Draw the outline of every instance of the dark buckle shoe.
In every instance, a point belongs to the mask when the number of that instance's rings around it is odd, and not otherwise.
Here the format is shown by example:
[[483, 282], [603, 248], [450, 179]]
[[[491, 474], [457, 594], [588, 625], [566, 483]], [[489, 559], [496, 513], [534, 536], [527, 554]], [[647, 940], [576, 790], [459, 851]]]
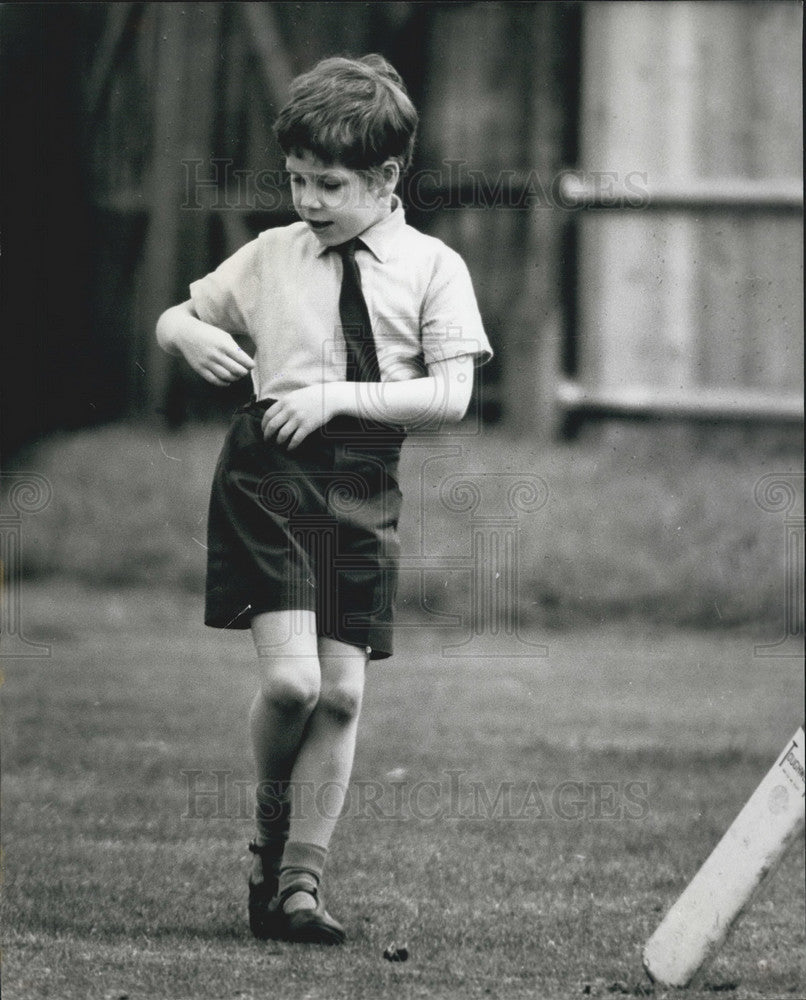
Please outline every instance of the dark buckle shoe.
[[[291, 942], [330, 945], [339, 945], [345, 942], [346, 936], [344, 929], [326, 910], [324, 901], [317, 889], [292, 885], [272, 901], [271, 908], [276, 918], [277, 935], [280, 939]], [[299, 891], [309, 892], [317, 903], [314, 909], [302, 909], [287, 913], [283, 908], [285, 901]]]
[[[250, 930], [255, 937], [260, 940], [267, 940], [276, 937], [278, 911], [270, 906], [277, 893], [278, 887], [278, 876], [272, 872], [266, 873], [264, 866], [264, 881], [257, 883], [253, 882], [250, 874], [248, 885], [249, 892], [248, 901], [248, 913]], [[261, 861], [265, 861], [265, 852], [260, 846], [253, 842], [249, 844], [250, 852], [261, 857]]]

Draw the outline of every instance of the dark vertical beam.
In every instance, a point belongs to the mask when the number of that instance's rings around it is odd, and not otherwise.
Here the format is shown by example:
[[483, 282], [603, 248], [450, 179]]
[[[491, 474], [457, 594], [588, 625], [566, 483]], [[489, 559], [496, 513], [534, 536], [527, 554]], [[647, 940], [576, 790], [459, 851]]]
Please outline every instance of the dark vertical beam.
[[287, 100], [288, 88], [294, 75], [293, 68], [284, 46], [277, 26], [272, 4], [257, 2], [247, 2], [236, 5], [243, 18], [247, 42], [255, 57], [262, 86], [262, 92], [268, 108], [274, 115]]
[[523, 7], [530, 14], [522, 42], [526, 45], [526, 98], [523, 117], [528, 169], [531, 178], [521, 295], [514, 305], [507, 326], [504, 383], [507, 387], [507, 403], [503, 420], [513, 433], [547, 441], [555, 432], [555, 390], [561, 371], [563, 319], [561, 262], [564, 216], [552, 201], [568, 135], [563, 70], [563, 8], [557, 4], [536, 4]]
[[143, 402], [147, 413], [152, 414], [161, 407], [166, 396], [171, 365], [170, 359], [158, 348], [152, 331], [159, 315], [175, 297], [175, 268], [178, 246], [178, 214], [182, 191], [182, 122], [184, 78], [183, 63], [188, 57], [185, 41], [185, 19], [179, 6], [171, 3], [155, 6], [157, 59], [154, 86], [153, 146], [149, 176], [149, 217], [141, 275], [140, 318], [139, 340], [144, 358], [145, 390]]
[[111, 81], [115, 66], [119, 61], [119, 52], [126, 36], [126, 30], [137, 5], [131, 2], [115, 2], [107, 5], [104, 29], [89, 76], [86, 93], [87, 115], [90, 122], [94, 122]]
[[185, 200], [185, 160], [203, 160], [202, 172], [210, 158], [215, 109], [221, 5], [216, 3], [184, 4], [155, 4], [157, 43], [156, 77], [154, 83], [154, 139], [149, 182], [149, 220], [141, 272], [138, 338], [142, 348], [145, 389], [143, 397], [147, 414], [164, 411], [175, 361], [159, 349], [154, 336], [154, 327], [159, 314], [170, 305], [188, 296], [184, 284], [188, 277], [200, 273], [206, 265], [207, 212], [182, 207]]

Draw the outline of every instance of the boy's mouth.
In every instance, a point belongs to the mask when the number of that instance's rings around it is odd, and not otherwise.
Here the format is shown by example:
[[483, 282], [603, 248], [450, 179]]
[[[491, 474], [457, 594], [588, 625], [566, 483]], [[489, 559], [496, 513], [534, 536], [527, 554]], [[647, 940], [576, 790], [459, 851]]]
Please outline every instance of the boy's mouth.
[[332, 225], [332, 221], [318, 221], [306, 219], [307, 224], [315, 231], [322, 231], [326, 229]]

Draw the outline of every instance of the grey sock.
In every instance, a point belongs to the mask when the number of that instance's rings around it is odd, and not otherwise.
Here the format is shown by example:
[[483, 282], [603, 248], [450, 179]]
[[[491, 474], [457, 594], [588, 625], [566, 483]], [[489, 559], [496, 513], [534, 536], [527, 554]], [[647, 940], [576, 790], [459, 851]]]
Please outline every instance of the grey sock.
[[288, 897], [284, 906], [287, 913], [299, 909], [309, 909], [315, 906], [312, 895], [320, 883], [327, 854], [327, 849], [311, 843], [288, 841], [285, 846], [280, 870], [279, 889], [280, 894], [292, 889], [299, 890]]

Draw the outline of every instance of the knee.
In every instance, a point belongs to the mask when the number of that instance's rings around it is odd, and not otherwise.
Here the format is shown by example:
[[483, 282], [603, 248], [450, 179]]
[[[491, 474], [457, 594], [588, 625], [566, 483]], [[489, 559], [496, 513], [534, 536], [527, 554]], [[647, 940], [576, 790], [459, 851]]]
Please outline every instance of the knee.
[[317, 709], [326, 713], [340, 724], [346, 725], [356, 720], [360, 713], [362, 701], [363, 684], [354, 680], [339, 682], [323, 686], [318, 702]]
[[315, 708], [319, 697], [319, 683], [312, 677], [301, 675], [275, 674], [264, 679], [261, 688], [262, 697], [269, 706], [282, 715], [286, 716], [307, 715]]

